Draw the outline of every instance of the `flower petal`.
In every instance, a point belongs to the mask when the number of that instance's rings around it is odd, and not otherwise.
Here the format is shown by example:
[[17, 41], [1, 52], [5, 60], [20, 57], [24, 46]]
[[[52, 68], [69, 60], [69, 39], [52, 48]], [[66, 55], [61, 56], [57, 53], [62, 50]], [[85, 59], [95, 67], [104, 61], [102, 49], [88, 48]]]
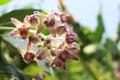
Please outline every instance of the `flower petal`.
[[68, 52], [70, 51], [64, 50], [60, 55], [59, 53], [59, 57], [62, 61], [66, 62], [67, 59], [79, 60], [78, 59], [76, 56], [72, 55], [72, 53]]
[[66, 51], [67, 49], [68, 51], [78, 53], [80, 50], [80, 45], [74, 42], [74, 43], [71, 44], [66, 47]]
[[39, 34], [44, 28], [44, 26], [42, 25], [37, 29], [36, 34]]
[[15, 18], [11, 18], [11, 22], [18, 28], [22, 26], [24, 24], [22, 23], [18, 20]]
[[34, 15], [35, 15], [41, 18], [45, 18], [47, 16], [43, 14], [38, 11], [34, 11]]
[[15, 29], [8, 34], [11, 36], [19, 35], [20, 34], [20, 30], [19, 29]]
[[63, 61], [57, 57], [56, 57], [52, 63], [51, 66], [52, 66], [56, 65], [54, 66], [60, 67], [65, 70], [66, 69], [66, 65], [64, 61]]
[[31, 25], [29, 22], [29, 16], [27, 15], [24, 19], [25, 28], [26, 27], [30, 27]]
[[74, 56], [75, 55], [70, 54], [70, 58], [74, 60], [78, 61], [78, 57]]

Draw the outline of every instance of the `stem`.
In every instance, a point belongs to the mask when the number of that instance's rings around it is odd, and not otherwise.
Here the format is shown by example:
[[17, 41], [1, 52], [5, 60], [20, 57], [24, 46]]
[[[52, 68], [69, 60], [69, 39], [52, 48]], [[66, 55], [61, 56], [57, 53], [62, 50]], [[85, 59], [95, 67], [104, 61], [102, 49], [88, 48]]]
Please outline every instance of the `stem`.
[[0, 27], [0, 30], [12, 30], [16, 28], [13, 27]]
[[9, 73], [5, 72], [0, 72], [0, 75], [6, 75], [11, 76], [12, 74], [8, 72]]
[[90, 75], [92, 76], [94, 80], [98, 80], [98, 78], [97, 77], [91, 69], [85, 62], [81, 56], [79, 56], [79, 59], [83, 66], [89, 74]]

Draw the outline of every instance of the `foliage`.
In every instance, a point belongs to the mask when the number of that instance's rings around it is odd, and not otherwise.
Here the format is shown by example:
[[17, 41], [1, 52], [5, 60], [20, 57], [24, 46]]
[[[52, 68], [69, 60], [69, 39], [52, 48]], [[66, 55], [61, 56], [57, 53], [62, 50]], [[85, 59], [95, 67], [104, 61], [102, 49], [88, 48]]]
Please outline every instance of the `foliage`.
[[1, 2], [0, 0], [0, 5], [3, 5], [10, 2], [12, 0], [2, 0]]

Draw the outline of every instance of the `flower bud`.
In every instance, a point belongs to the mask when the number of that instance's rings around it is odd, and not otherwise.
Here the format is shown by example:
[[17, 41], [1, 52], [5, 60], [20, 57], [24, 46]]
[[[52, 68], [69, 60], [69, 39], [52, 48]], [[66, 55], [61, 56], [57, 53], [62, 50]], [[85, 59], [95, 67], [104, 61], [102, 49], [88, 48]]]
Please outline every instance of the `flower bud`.
[[62, 23], [63, 21], [63, 23], [68, 21], [69, 19], [69, 15], [65, 14], [61, 14], [60, 16], [61, 20]]
[[57, 54], [58, 53], [54, 50], [50, 50], [50, 53], [52, 56], [56, 56]]
[[39, 38], [37, 36], [33, 35], [32, 34], [29, 38], [29, 41], [33, 43], [37, 43], [39, 40]]
[[51, 43], [51, 39], [50, 38], [46, 38], [44, 41], [44, 46], [46, 46], [50, 44]]

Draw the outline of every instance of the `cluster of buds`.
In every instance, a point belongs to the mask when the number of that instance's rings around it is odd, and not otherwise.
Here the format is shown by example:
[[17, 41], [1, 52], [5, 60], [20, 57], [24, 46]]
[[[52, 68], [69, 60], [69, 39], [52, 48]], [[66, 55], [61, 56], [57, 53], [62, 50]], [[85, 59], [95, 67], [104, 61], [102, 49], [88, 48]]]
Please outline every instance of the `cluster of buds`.
[[[17, 28], [10, 32], [9, 35], [12, 36], [18, 36], [23, 40], [27, 40], [27, 49], [25, 50], [20, 49], [18, 45], [17, 47], [18, 51], [19, 51], [23, 58], [23, 59], [26, 63], [30, 63], [37, 60], [47, 60], [49, 65], [50, 66], [52, 67], [57, 66], [63, 68], [61, 69], [66, 69], [66, 62], [71, 59], [76, 60], [78, 60], [78, 58], [71, 53], [76, 53], [80, 51], [80, 45], [75, 42], [77, 38], [77, 34], [73, 31], [73, 27], [72, 25], [67, 23], [67, 22], [69, 19], [70, 15], [66, 13], [60, 12], [56, 12], [52, 11], [48, 14], [47, 15], [39, 12], [37, 11], [36, 10], [33, 14], [28, 16], [28, 15], [24, 18], [24, 22], [23, 23], [18, 20], [15, 18], [11, 18], [11, 21]], [[46, 35], [43, 33], [41, 32], [45, 29], [48, 29], [50, 32], [50, 34]], [[32, 46], [34, 45], [36, 46], [38, 50], [36, 52], [32, 50]]]

